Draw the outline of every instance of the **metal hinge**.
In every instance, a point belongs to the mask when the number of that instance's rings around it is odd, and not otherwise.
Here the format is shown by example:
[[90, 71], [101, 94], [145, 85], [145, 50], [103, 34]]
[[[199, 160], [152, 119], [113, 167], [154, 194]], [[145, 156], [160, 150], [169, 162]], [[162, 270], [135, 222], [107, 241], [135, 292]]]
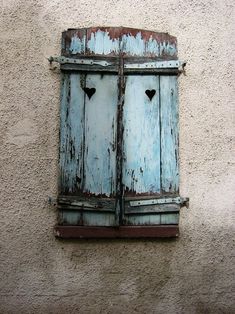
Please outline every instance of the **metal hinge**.
[[186, 62], [184, 61], [174, 60], [170, 60], [168, 61], [157, 61], [153, 62], [135, 63], [130, 63], [124, 64], [124, 69], [164, 69], [164, 68], [167, 69], [173, 68], [178, 69], [183, 68], [186, 64]]
[[[124, 71], [134, 71], [155, 70], [178, 69], [178, 71], [182, 72], [183, 71], [186, 64], [186, 62], [184, 61], [175, 60], [161, 61], [151, 61], [138, 63], [134, 63], [130, 61], [126, 59], [125, 58], [123, 68], [124, 66]], [[114, 60], [113, 62], [102, 60], [87, 58], [68, 58], [63, 56], [55, 57], [51, 56], [47, 59], [50, 63], [55, 62], [57, 62], [62, 65], [74, 65], [81, 66], [85, 65], [90, 66], [95, 65], [103, 67], [105, 70], [106, 66], [108, 68], [115, 65], [115, 64]]]
[[49, 56], [48, 60], [50, 63], [55, 62], [57, 62], [61, 64], [71, 64], [88, 65], [99, 65], [105, 67], [105, 66], [109, 66], [113, 65], [112, 63], [102, 60], [98, 60], [81, 58], [77, 59], [73, 58], [67, 58], [62, 56], [58, 57]]
[[187, 205], [188, 201], [189, 203], [189, 198], [176, 197], [174, 198], [170, 198], [154, 199], [146, 200], [130, 201], [130, 206], [134, 207], [139, 206], [153, 205], [168, 204], [175, 203], [173, 204]]
[[56, 206], [58, 201], [57, 198], [49, 196], [48, 197], [48, 202], [50, 206]]

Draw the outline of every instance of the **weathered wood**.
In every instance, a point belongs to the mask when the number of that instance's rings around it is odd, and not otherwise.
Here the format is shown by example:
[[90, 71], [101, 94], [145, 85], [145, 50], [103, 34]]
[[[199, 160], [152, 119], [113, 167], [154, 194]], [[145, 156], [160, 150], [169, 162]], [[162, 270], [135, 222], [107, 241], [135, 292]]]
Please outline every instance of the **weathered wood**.
[[87, 30], [87, 53], [90, 54], [98, 54], [102, 55], [102, 54], [106, 55], [113, 54], [119, 54], [120, 49], [119, 48], [119, 39], [118, 37], [114, 37], [110, 34], [110, 30], [108, 29], [103, 30], [98, 28], [91, 28]]
[[129, 205], [129, 202], [125, 202], [125, 213], [126, 215], [137, 214], [146, 214], [153, 213], [172, 212], [179, 212], [180, 207], [179, 206], [179, 205], [174, 204], [170, 204], [145, 206], [142, 205], [137, 207], [133, 207]]
[[[63, 71], [69, 71], [90, 72], [94, 72], [92, 73], [98, 72], [102, 72], [103, 74], [108, 73], [118, 73], [118, 67], [114, 65], [115, 66], [108, 66], [104, 68], [104, 67], [96, 65], [89, 65], [69, 64], [62, 64], [59, 68]], [[148, 68], [125, 68], [124, 70], [124, 74], [140, 74], [153, 75], [160, 74], [164, 75], [177, 74], [181, 72], [179, 69], [175, 68], [165, 68], [167, 69], [161, 68], [152, 68], [154, 69]]]
[[178, 225], [179, 221], [179, 213], [164, 213], [166, 214], [161, 214], [160, 217], [160, 224], [163, 225]]
[[68, 226], [55, 226], [55, 236], [59, 238], [69, 239], [74, 238], [78, 239], [101, 238], [163, 238], [161, 237], [168, 238], [173, 238], [179, 236], [179, 230], [178, 226], [172, 225], [165, 226], [124, 226], [117, 228], [108, 227], [104, 228], [96, 227], [90, 227]]
[[111, 211], [115, 213], [115, 209], [116, 199], [108, 198], [87, 197], [82, 196], [75, 198], [71, 198], [67, 196], [58, 199], [58, 203], [57, 207], [65, 211], [68, 210], [92, 211], [103, 212], [107, 211]]
[[66, 71], [72, 71], [87, 72], [91, 72], [95, 73], [98, 72], [102, 72], [102, 74], [105, 74], [106, 72], [111, 73], [118, 73], [118, 67], [114, 65], [112, 66], [103, 67], [98, 65], [88, 65], [70, 64], [62, 64], [60, 67], [61, 70]]
[[65, 225], [72, 226], [70, 225], [91, 226], [115, 226], [116, 224], [115, 217], [115, 213], [111, 211], [110, 212], [106, 211], [107, 212], [99, 211], [101, 212], [95, 211], [85, 211], [65, 210], [59, 210], [59, 217], [60, 223], [61, 225]]
[[[85, 226], [152, 225], [151, 229], [126, 228], [104, 228], [104, 233], [95, 228], [63, 229], [65, 237], [72, 235], [94, 237], [136, 237], [141, 234], [147, 237], [156, 237], [156, 230], [168, 237], [166, 230], [175, 230], [168, 233], [175, 237], [179, 230], [175, 227], [168, 229], [168, 225], [177, 225], [179, 218], [179, 204], [156, 204], [136, 206], [130, 206], [129, 199], [141, 199], [158, 198], [169, 195], [178, 196], [178, 104], [176, 75], [180, 70], [176, 68], [177, 62], [177, 47], [176, 38], [166, 34], [126, 28], [96, 28], [67, 30], [63, 33], [62, 54], [68, 62], [61, 65], [63, 72], [61, 103], [61, 142], [60, 151], [61, 183], [58, 207], [60, 214], [60, 223], [67, 226], [74, 225]], [[164, 225], [164, 229], [155, 229], [161, 225]], [[81, 62], [71, 62], [80, 58]], [[96, 61], [91, 64], [92, 57]], [[163, 68], [166, 64], [170, 68]]]
[[[145, 194], [160, 193], [160, 137], [159, 114], [159, 77], [155, 76], [132, 76], [126, 78], [126, 85], [124, 111], [123, 124], [124, 122], [124, 142], [123, 153], [124, 157], [123, 168], [123, 182], [125, 191], [125, 195], [132, 194]], [[146, 94], [147, 89], [155, 93], [154, 94], [151, 100]]]
[[156, 213], [148, 213], [148, 215], [142, 214], [125, 215], [123, 222], [124, 225], [137, 225], [135, 226], [142, 225], [159, 225], [161, 224], [161, 220], [160, 214]]
[[164, 192], [169, 192], [174, 193], [178, 192], [179, 179], [178, 160], [178, 99], [177, 80], [177, 76], [160, 76], [160, 97], [161, 119], [161, 187]]
[[94, 74], [96, 75], [87, 75], [86, 80], [86, 87], [95, 89], [95, 93], [89, 98], [86, 94], [85, 103], [85, 131], [84, 162], [84, 175], [85, 179], [84, 184], [84, 192], [96, 195], [103, 195], [110, 196], [115, 194], [116, 188], [116, 130], [117, 128], [116, 123], [118, 95], [117, 76], [109, 75], [102, 76], [104, 75]]
[[97, 208], [97, 209], [113, 207], [115, 204], [116, 200], [113, 198], [107, 198], [87, 197], [82, 196], [78, 197], [72, 197], [66, 196], [64, 197], [59, 197], [58, 202], [59, 205], [62, 206], [71, 206], [76, 208], [77, 207], [85, 207], [93, 209]]
[[81, 87], [80, 83], [82, 76], [77, 73], [75, 74], [64, 74], [62, 82], [61, 109], [60, 145], [60, 162], [61, 176], [60, 193], [64, 193], [68, 194], [76, 192], [81, 188], [83, 179], [83, 150], [84, 118], [84, 93]]
[[85, 54], [86, 46], [86, 36], [87, 30], [85, 29], [67, 29], [69, 30], [63, 32], [62, 35], [61, 54], [65, 56], [69, 56], [80, 55]]
[[120, 27], [93, 27], [95, 28], [79, 29], [74, 29], [63, 32], [62, 49], [62, 55], [67, 56], [92, 55], [105, 55], [109, 56], [122, 54], [125, 56], [155, 57], [161, 59], [177, 59], [177, 42], [176, 38], [166, 33], [159, 33], [150, 31]]

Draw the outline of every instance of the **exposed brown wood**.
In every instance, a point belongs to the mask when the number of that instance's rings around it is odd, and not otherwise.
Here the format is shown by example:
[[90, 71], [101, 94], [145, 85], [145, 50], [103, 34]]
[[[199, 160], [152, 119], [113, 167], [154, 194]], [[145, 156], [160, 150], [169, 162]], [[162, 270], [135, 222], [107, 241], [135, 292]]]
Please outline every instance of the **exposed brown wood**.
[[55, 236], [59, 238], [70, 239], [75, 238], [79, 239], [85, 238], [83, 239], [96, 238], [164, 238], [179, 237], [179, 227], [176, 225], [154, 226], [132, 226], [110, 227], [95, 227], [73, 226], [61, 226], [57, 225], [54, 230], [55, 230]]

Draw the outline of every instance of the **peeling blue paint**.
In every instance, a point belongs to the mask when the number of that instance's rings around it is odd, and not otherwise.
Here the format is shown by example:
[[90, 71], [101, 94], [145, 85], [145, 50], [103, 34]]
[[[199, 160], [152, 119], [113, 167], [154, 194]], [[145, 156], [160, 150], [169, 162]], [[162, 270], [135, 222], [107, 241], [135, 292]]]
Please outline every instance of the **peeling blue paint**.
[[[139, 75], [135, 74], [125, 77], [123, 90], [120, 94], [121, 80], [117, 75], [103, 73], [99, 74], [67, 72], [63, 74], [61, 98], [61, 126], [60, 143], [61, 194], [83, 197], [89, 204], [90, 198], [97, 205], [95, 210], [84, 210], [84, 205], [79, 205], [75, 210], [67, 209], [62, 212], [62, 219], [64, 224], [72, 225], [101, 226], [113, 226], [118, 223], [116, 215], [120, 207], [123, 215], [122, 224], [141, 225], [177, 224], [179, 219], [178, 213], [167, 212], [146, 214], [141, 204], [138, 213], [125, 214], [125, 210], [120, 199], [126, 203], [126, 197], [164, 197], [167, 193], [178, 194], [179, 186], [178, 151], [178, 113], [177, 76], [160, 75]], [[177, 57], [176, 39], [166, 34], [158, 34], [140, 30], [133, 32], [130, 28], [119, 34], [117, 30], [98, 29], [72, 30], [69, 36], [63, 38], [62, 49], [73, 57], [78, 54], [106, 56], [123, 54], [126, 56], [145, 57], [153, 56], [168, 61], [170, 56]], [[122, 128], [120, 151], [122, 155], [121, 167], [118, 166], [118, 137], [119, 123]], [[99, 201], [102, 197], [111, 202], [106, 205], [110, 212], [99, 211]], [[123, 190], [117, 198], [117, 184], [119, 178]], [[123, 109], [120, 121], [118, 119], [121, 105]], [[121, 168], [121, 175], [116, 174]]]
[[71, 38], [70, 50], [71, 54], [75, 54], [84, 52], [85, 50], [85, 44], [86, 38], [84, 35], [82, 39], [78, 38], [80, 37], [75, 36]]
[[96, 33], [92, 33], [87, 45], [88, 50], [92, 53], [101, 54], [109, 54], [113, 52], [118, 53], [119, 51], [119, 39], [111, 39], [108, 33], [100, 30], [99, 29]]

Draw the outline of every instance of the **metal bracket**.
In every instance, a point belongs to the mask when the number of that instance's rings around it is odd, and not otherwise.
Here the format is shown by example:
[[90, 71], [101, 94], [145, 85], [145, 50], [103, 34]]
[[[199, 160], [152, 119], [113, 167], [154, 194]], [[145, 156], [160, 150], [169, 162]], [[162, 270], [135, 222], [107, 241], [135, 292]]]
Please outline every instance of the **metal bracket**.
[[174, 60], [170, 60], [168, 61], [157, 61], [153, 62], [135, 63], [128, 63], [124, 64], [124, 69], [162, 69], [177, 68], [175, 69], [181, 68], [186, 65], [186, 62], [184, 61]]
[[56, 198], [49, 196], [48, 197], [48, 204], [51, 206], [56, 206], [57, 204], [57, 198]]
[[73, 58], [67, 58], [62, 56], [60, 57], [54, 57], [50, 56], [48, 59], [48, 60], [50, 63], [55, 62], [57, 62], [61, 64], [70, 64], [87, 65], [97, 65], [105, 67], [105, 66], [109, 66], [113, 65], [112, 63], [102, 60], [87, 59], [81, 58], [77, 59]]
[[[68, 58], [63, 56], [57, 57], [50, 56], [47, 60], [51, 63], [54, 62], [58, 62], [63, 70], [68, 70], [91, 71], [96, 68], [97, 71], [101, 71], [105, 70], [117, 72], [118, 71], [117, 64], [117, 60], [103, 60], [87, 58]], [[145, 62], [141, 61], [139, 63], [133, 62], [133, 59], [123, 59], [123, 71], [126, 73], [133, 73], [138, 72], [142, 73], [165, 72], [167, 71], [176, 73], [183, 72], [185, 67], [186, 63], [185, 61], [173, 60], [163, 61], [165, 60], [159, 61], [149, 61]]]
[[189, 198], [176, 197], [174, 198], [170, 198], [154, 199], [146, 200], [130, 201], [130, 206], [134, 207], [139, 206], [153, 205], [162, 204], [169, 204], [173, 203], [177, 204], [184, 205], [189, 201]]

